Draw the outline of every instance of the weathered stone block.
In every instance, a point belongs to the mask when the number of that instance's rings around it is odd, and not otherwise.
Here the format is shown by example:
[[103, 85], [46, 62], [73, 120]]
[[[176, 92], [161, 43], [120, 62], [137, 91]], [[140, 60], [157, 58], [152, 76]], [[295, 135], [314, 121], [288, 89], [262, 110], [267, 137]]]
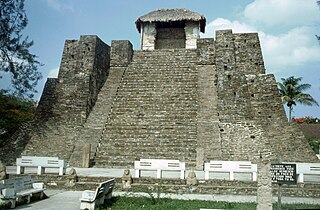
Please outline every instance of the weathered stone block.
[[130, 41], [126, 40], [112, 40], [111, 47], [111, 66], [126, 66], [131, 62], [133, 54], [133, 47]]

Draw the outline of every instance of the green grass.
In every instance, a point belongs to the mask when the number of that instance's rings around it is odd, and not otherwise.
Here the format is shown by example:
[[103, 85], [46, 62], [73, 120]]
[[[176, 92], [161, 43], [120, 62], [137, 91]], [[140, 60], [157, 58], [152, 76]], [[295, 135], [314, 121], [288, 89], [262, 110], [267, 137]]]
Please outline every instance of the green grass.
[[[249, 210], [256, 210], [256, 203], [239, 203], [219, 202], [211, 201], [189, 200], [180, 200], [164, 198], [162, 199], [157, 199], [155, 203], [153, 199], [146, 197], [113, 197], [106, 205], [103, 209], [108, 210], [112, 209], [113, 210], [174, 210], [198, 210], [201, 208], [209, 208], [226, 209]], [[320, 205], [295, 204], [296, 205], [282, 205], [282, 210], [289, 209], [320, 209]], [[276, 203], [274, 204], [272, 209], [277, 209]]]
[[207, 201], [191, 200], [185, 201], [187, 200], [182, 200], [170, 199], [166, 198], [160, 199], [154, 204], [154, 202], [151, 198], [143, 197], [113, 197], [111, 201], [107, 205], [107, 209], [111, 207], [114, 210], [133, 210], [131, 209], [138, 210], [165, 210], [163, 209], [172, 210], [191, 210], [203, 208], [210, 208], [235, 209], [240, 209], [247, 210], [256, 208], [256, 204], [252, 203], [241, 204], [237, 203], [219, 202]]

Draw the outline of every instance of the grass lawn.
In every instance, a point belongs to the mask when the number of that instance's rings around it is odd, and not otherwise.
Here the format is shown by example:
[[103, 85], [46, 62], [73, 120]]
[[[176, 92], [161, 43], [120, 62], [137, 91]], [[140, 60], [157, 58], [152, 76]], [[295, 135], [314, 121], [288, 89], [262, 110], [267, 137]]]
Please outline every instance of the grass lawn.
[[[239, 203], [219, 202], [211, 201], [189, 200], [183, 200], [169, 199], [167, 198], [161, 199], [146, 197], [113, 197], [106, 205], [105, 210], [150, 210], [198, 210], [202, 208], [214, 209], [212, 208], [221, 209], [226, 209], [249, 210], [256, 210], [256, 203]], [[293, 205], [282, 205], [284, 209], [320, 209], [320, 205], [314, 205], [297, 204]], [[273, 209], [277, 209], [276, 204], [274, 204]]]

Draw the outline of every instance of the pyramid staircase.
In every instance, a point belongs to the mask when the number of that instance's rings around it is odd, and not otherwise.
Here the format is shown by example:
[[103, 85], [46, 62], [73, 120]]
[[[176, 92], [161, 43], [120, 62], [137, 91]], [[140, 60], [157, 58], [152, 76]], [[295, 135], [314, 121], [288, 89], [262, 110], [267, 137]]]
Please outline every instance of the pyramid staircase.
[[191, 166], [195, 164], [196, 155], [197, 133], [197, 83], [198, 81], [196, 68], [197, 54], [197, 50], [179, 49], [162, 49], [164, 50], [144, 51], [134, 51], [133, 60], [128, 66], [123, 76], [102, 134], [94, 161], [96, 167], [132, 166], [134, 161], [141, 158], [174, 159], [178, 159], [185, 162]]

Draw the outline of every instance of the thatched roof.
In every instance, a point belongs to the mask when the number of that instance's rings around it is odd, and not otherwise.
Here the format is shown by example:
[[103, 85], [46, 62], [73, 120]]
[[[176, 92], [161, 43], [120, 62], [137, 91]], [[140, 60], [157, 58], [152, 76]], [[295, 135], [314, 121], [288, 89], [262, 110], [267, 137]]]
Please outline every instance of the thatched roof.
[[146, 22], [150, 22], [148, 23], [155, 22], [164, 22], [183, 21], [187, 21], [185, 20], [192, 21], [199, 21], [200, 23], [200, 31], [204, 33], [205, 30], [206, 20], [204, 16], [198, 13], [185, 9], [160, 9], [151, 12], [138, 18], [135, 23], [140, 34], [141, 30], [141, 23]]

